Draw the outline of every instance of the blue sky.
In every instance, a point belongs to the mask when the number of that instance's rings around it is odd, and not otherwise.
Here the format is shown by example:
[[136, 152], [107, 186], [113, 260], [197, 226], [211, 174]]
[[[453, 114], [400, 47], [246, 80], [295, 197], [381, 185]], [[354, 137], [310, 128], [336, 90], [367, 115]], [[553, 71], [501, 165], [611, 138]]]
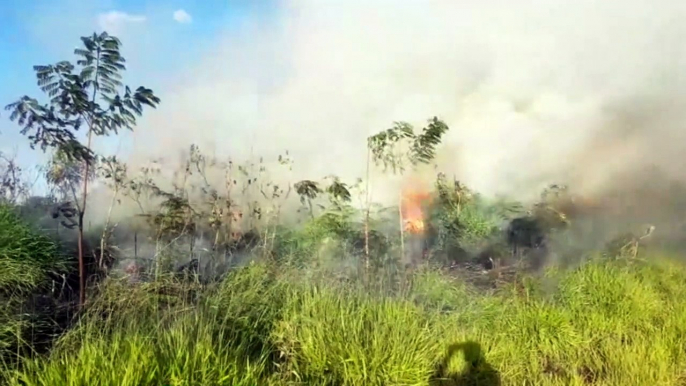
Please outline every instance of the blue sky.
[[0, 114], [0, 151], [16, 152], [21, 164], [27, 166], [41, 162], [46, 159], [40, 150], [30, 150], [16, 125], [10, 121], [4, 106], [24, 95], [38, 97], [42, 94], [36, 85], [32, 65], [47, 64], [66, 59], [71, 61], [74, 47], [80, 44], [79, 37], [103, 29], [121, 38], [124, 45], [124, 54], [129, 64], [129, 70], [125, 76], [125, 83], [133, 86], [144, 85], [154, 89], [172, 76], [190, 68], [202, 53], [212, 48], [219, 36], [225, 36], [241, 26], [244, 21], [271, 16], [276, 8], [273, 0], [143, 0], [5, 0], [0, 2], [0, 104], [4, 109]]

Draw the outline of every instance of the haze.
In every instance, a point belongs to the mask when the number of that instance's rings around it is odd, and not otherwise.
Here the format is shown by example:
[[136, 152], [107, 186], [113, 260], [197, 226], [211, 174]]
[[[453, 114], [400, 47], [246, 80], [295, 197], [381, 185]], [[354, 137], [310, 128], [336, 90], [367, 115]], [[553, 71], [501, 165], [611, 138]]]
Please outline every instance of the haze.
[[[452, 127], [439, 156], [439, 167], [484, 194], [509, 194], [525, 199], [550, 183], [565, 183], [595, 195], [608, 187], [615, 173], [625, 174], [642, 165], [657, 165], [675, 178], [682, 178], [686, 92], [685, 62], [686, 2], [631, 0], [619, 1], [506, 0], [452, 1], [331, 1], [297, 0], [281, 2], [277, 21], [247, 23], [239, 35], [217, 41], [215, 50], [198, 59], [193, 69], [180, 74], [157, 92], [163, 99], [162, 105], [138, 125], [130, 163], [160, 156], [174, 157], [192, 142], [217, 155], [239, 159], [252, 155], [273, 159], [288, 149], [295, 159], [295, 178], [319, 179], [333, 173], [349, 180], [365, 176], [366, 138], [400, 120], [420, 126], [436, 114]], [[376, 176], [375, 200], [391, 199], [392, 191]]]

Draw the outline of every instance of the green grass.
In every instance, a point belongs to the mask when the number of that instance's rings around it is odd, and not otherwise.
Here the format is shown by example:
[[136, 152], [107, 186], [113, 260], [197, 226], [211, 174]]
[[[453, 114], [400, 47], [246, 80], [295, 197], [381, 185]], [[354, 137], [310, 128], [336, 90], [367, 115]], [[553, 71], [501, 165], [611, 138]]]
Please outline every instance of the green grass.
[[363, 285], [334, 283], [322, 275], [305, 275], [302, 269], [275, 267], [267, 263], [256, 263], [233, 273], [218, 287], [205, 291], [200, 302], [194, 305], [169, 290], [180, 285], [149, 284], [134, 288], [112, 279], [79, 325], [63, 336], [49, 356], [25, 360], [19, 368], [7, 368], [1, 373], [7, 385], [428, 385], [481, 384], [536, 385], [683, 385], [686, 379], [686, 267], [663, 259], [644, 264], [592, 261], [572, 271], [550, 271], [542, 278], [525, 280], [494, 293], [481, 293], [436, 271], [423, 271], [412, 278], [405, 291], [392, 294], [365, 291]]
[[65, 268], [64, 261], [60, 258], [57, 245], [47, 237], [40, 234], [22, 221], [9, 206], [0, 205], [0, 273], [0, 289], [5, 290], [10, 289], [14, 292], [29, 291], [34, 289], [45, 282], [46, 276], [49, 272], [59, 271]]
[[26, 308], [27, 302], [31, 295], [42, 288], [49, 282], [48, 277], [50, 273], [66, 272], [66, 260], [61, 258], [58, 247], [53, 241], [33, 229], [22, 221], [11, 207], [0, 205], [0, 359], [6, 358], [8, 354], [16, 354], [23, 343], [31, 340], [31, 332], [39, 330], [49, 323], [45, 320], [31, 319], [29, 312]]

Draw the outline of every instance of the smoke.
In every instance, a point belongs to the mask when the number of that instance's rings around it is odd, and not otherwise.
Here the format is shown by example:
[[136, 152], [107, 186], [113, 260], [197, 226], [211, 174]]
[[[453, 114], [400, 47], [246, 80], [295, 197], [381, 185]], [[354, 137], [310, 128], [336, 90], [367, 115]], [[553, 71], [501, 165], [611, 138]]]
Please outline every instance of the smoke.
[[[238, 34], [218, 38], [211, 51], [198, 58], [193, 68], [169, 78], [169, 83], [157, 91], [164, 103], [138, 126], [129, 160], [134, 164], [157, 156], [174, 156], [193, 142], [217, 156], [238, 159], [262, 156], [271, 161], [288, 150], [296, 162], [291, 178], [318, 179], [332, 173], [348, 180], [366, 176], [366, 137], [390, 126], [393, 121], [402, 120], [420, 126], [436, 114], [452, 127], [438, 155], [439, 167], [485, 195], [505, 194], [519, 198], [530, 198], [549, 183], [566, 183], [583, 193], [601, 197], [631, 177], [636, 169], [651, 164], [671, 179], [682, 180], [682, 151], [686, 143], [686, 77], [682, 74], [685, 61], [686, 3], [674, 0], [630, 0], [597, 2], [592, 0], [338, 1], [293, 0], [280, 2], [276, 18], [250, 20]], [[398, 180], [389, 181], [374, 173], [373, 198], [378, 201], [397, 201]], [[653, 174], [643, 173], [641, 182], [649, 182]]]

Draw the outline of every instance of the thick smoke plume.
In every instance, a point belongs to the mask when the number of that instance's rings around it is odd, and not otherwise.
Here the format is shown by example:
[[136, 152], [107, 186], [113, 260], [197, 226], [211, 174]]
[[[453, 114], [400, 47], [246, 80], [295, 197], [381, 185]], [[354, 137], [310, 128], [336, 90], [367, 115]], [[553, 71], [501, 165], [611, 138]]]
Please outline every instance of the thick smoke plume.
[[[366, 175], [366, 138], [400, 120], [422, 126], [427, 118], [437, 115], [452, 127], [439, 155], [439, 167], [485, 195], [506, 194], [521, 198], [533, 198], [548, 183], [563, 183], [588, 196], [603, 197], [610, 191], [629, 192], [652, 181], [656, 173], [634, 173], [648, 166], [657, 168], [665, 178], [683, 180], [686, 127], [685, 25], [686, 2], [673, 0], [592, 0], [346, 1], [294, 0], [281, 2], [275, 18], [258, 18], [246, 24], [240, 33], [220, 39], [205, 57], [199, 58], [194, 68], [175, 77], [173, 84], [158, 91], [165, 103], [138, 126], [129, 161], [134, 164], [156, 156], [174, 157], [193, 142], [219, 156], [243, 159], [252, 156], [273, 159], [287, 149], [296, 161], [292, 178], [318, 179], [332, 173], [349, 180]], [[374, 200], [395, 202], [399, 187], [374, 174]]]

